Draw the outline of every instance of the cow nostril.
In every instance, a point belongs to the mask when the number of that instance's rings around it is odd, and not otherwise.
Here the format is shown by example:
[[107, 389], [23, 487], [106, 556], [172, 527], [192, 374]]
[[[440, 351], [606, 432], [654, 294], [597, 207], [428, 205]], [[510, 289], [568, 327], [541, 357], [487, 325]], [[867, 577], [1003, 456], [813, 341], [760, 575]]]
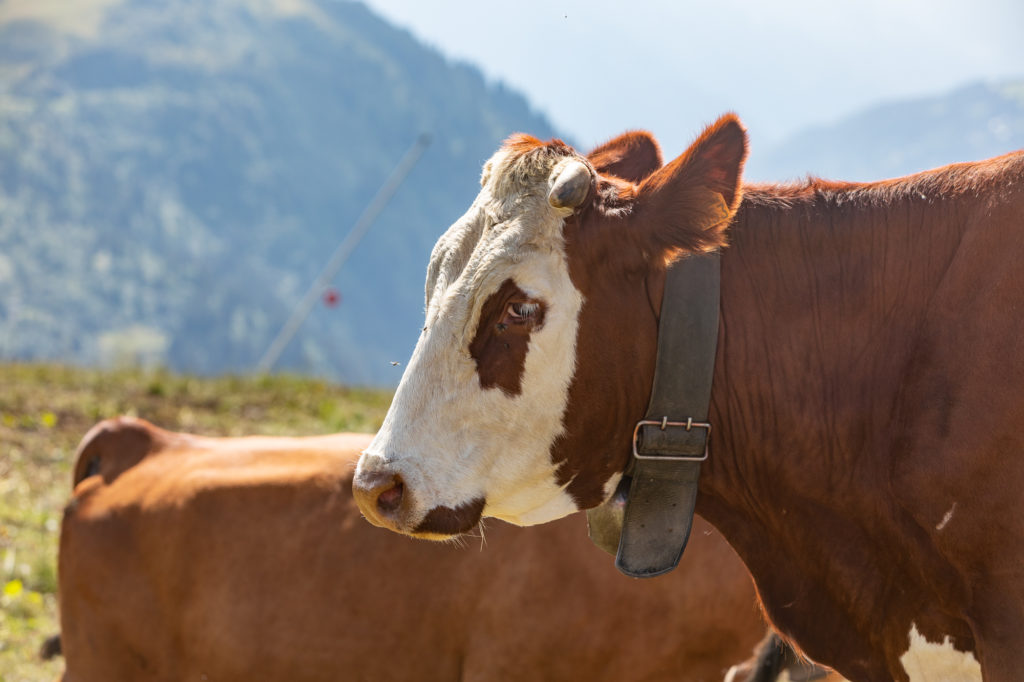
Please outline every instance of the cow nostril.
[[404, 486], [401, 480], [395, 480], [394, 486], [381, 492], [377, 499], [377, 508], [383, 514], [390, 515], [397, 511], [401, 504], [404, 491]]
[[357, 472], [353, 480], [353, 494], [356, 502], [365, 517], [374, 525], [394, 529], [400, 520], [403, 508], [409, 501], [405, 494], [405, 484], [401, 476], [393, 471], [377, 469]]

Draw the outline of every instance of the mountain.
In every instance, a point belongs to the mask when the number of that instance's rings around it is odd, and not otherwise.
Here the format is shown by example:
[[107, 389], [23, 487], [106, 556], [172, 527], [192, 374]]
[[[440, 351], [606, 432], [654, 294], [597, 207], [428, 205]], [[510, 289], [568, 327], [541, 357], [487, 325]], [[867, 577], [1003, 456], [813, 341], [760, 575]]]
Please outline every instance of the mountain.
[[[429, 252], [438, 235], [467, 208], [475, 195], [481, 164], [507, 135], [520, 129], [545, 138], [558, 133], [521, 95], [486, 79], [471, 65], [452, 62], [355, 2], [335, 0], [0, 0], [0, 360], [57, 360], [74, 364], [151, 363], [199, 373], [250, 372], [334, 250], [412, 142], [426, 131], [434, 141], [334, 282], [342, 300], [336, 308], [318, 304], [277, 366], [356, 384], [393, 385], [422, 325], [423, 281]], [[796, 135], [774, 148], [761, 149], [754, 129], [747, 178], [782, 181], [811, 173], [839, 179], [875, 179], [1024, 148], [1024, 87], [1021, 83], [977, 84], [934, 97], [884, 104]]]
[[318, 305], [278, 365], [358, 384], [394, 385], [402, 372], [388, 361], [407, 359], [421, 326], [426, 262], [436, 237], [467, 208], [475, 195], [481, 164], [509, 133], [523, 129], [539, 136], [556, 136], [552, 127], [520, 94], [485, 80], [473, 66], [451, 62], [356, 3], [331, 0], [78, 0], [8, 0], [0, 5], [0, 359], [53, 359], [78, 364], [142, 361], [200, 373], [251, 370], [341, 239], [413, 141], [425, 131], [434, 141], [334, 283], [342, 298], [337, 308]]
[[983, 159], [1024, 148], [1024, 80], [995, 84], [975, 83], [951, 92], [924, 98], [884, 103], [846, 117], [832, 124], [806, 129], [762, 153], [757, 147], [756, 134], [752, 131], [752, 150], [745, 175], [748, 179], [763, 180], [793, 179], [810, 174], [831, 179], [861, 181], [895, 177], [955, 162]]

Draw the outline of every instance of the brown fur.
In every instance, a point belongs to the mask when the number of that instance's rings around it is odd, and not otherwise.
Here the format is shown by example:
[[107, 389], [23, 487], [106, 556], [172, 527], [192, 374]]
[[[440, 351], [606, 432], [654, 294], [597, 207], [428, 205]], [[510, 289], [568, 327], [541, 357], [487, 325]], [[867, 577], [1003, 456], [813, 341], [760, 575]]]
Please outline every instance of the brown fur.
[[[80, 449], [110, 466], [127, 459], [118, 476], [89, 475], [78, 482], [62, 528], [59, 562], [62, 639], [69, 680], [289, 680], [720, 680], [728, 667], [744, 658], [764, 632], [747, 572], [725, 542], [707, 524], [697, 523], [689, 554], [675, 574], [647, 582], [626, 580], [614, 570], [609, 558], [588, 542], [581, 516], [533, 529], [520, 529], [496, 522], [487, 526], [485, 539], [468, 538], [465, 546], [414, 541], [373, 528], [361, 518], [349, 491], [355, 459], [370, 437], [359, 433], [307, 438], [204, 438], [163, 431], [141, 420], [119, 419], [102, 423]], [[140, 459], [135, 445], [143, 440], [154, 446]]]
[[[83, 439], [75, 456], [75, 467], [72, 481], [76, 485], [90, 475], [99, 473], [106, 483], [110, 483], [119, 475], [136, 464], [149, 453], [163, 446], [157, 441], [161, 436], [161, 432], [135, 429], [131, 422], [120, 420], [106, 420], [94, 426]], [[103, 454], [112, 450], [116, 452], [116, 457], [104, 457]]]
[[508, 171], [508, 180], [514, 182], [529, 176], [532, 168], [544, 158], [573, 156], [574, 150], [559, 139], [554, 139], [544, 142], [526, 134], [515, 134], [505, 141], [503, 148], [512, 152], [511, 166]]
[[[747, 142], [745, 130], [737, 117], [731, 114], [722, 117], [702, 133], [686, 152], [640, 183], [634, 207], [636, 221], [657, 221], [658, 230], [635, 230], [632, 234], [645, 254], [711, 251], [725, 245], [725, 231], [731, 217], [738, 207], [742, 194], [739, 184], [741, 169], [747, 155]], [[722, 202], [720, 209], [714, 202]]]
[[651, 135], [645, 131], [631, 131], [617, 137], [591, 151], [587, 156], [591, 163], [600, 173], [636, 182], [640, 182], [663, 165], [660, 147]]
[[552, 140], [546, 143], [530, 135], [523, 133], [516, 133], [506, 139], [503, 146], [518, 155], [525, 154], [539, 148], [552, 145], [565, 145], [559, 140]]

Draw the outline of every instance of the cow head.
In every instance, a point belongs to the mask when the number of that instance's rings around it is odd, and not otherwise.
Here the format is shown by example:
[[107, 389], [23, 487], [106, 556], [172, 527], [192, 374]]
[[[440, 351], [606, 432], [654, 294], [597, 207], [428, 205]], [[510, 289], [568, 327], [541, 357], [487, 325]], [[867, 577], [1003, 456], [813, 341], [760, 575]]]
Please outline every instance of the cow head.
[[484, 166], [480, 192], [470, 209], [440, 238], [431, 255], [426, 282], [426, 323], [381, 429], [360, 460], [353, 490], [368, 520], [400, 532], [439, 540], [470, 529], [485, 515], [522, 525], [542, 523], [601, 503], [611, 495], [629, 459], [632, 425], [644, 414], [653, 374], [661, 285], [666, 264], [685, 254], [716, 249], [724, 244], [724, 229], [740, 202], [739, 180], [746, 151], [746, 134], [736, 117], [725, 116], [712, 126], [681, 156], [662, 168], [656, 143], [644, 133], [629, 133], [582, 157], [560, 141], [544, 143], [527, 136], [513, 136]]

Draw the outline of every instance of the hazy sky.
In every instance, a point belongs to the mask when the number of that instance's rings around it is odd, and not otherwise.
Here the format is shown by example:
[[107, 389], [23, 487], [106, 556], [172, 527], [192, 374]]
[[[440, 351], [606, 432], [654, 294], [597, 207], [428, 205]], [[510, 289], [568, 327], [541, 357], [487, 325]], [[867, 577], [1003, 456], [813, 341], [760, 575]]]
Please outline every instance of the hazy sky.
[[679, 153], [704, 124], [726, 110], [738, 111], [750, 130], [752, 145], [769, 144], [809, 123], [826, 123], [880, 100], [939, 93], [972, 81], [1024, 77], [1024, 2], [1020, 0], [778, 0], [680, 0], [616, 2], [593, 0], [472, 0], [365, 0], [372, 8], [446, 54], [475, 63], [492, 79], [500, 79], [521, 91], [562, 130], [586, 148], [629, 128], [649, 128], [659, 137], [668, 157]]

